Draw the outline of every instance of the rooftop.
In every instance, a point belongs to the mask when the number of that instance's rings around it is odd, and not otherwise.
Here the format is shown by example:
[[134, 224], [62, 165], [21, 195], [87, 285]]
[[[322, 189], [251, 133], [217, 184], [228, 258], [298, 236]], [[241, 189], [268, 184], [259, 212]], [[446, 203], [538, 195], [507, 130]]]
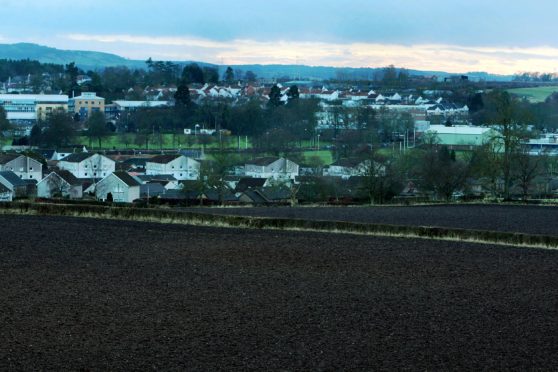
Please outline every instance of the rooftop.
[[447, 134], [470, 135], [482, 135], [491, 130], [491, 128], [484, 127], [464, 126], [455, 126], [435, 125], [431, 125], [427, 131], [434, 132], [441, 134]]
[[132, 187], [133, 186], [140, 186], [140, 183], [134, 178], [126, 172], [120, 171], [118, 171], [113, 173], [113, 175], [120, 179], [122, 181], [127, 185]]

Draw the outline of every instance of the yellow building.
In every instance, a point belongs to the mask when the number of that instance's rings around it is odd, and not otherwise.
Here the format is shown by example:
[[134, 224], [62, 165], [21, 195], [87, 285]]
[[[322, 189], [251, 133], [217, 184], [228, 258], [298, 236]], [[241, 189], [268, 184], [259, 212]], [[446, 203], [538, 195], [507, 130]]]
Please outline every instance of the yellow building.
[[104, 114], [105, 110], [105, 99], [97, 96], [95, 92], [83, 92], [80, 96], [74, 97], [70, 99], [70, 111], [75, 114], [79, 114], [81, 120], [85, 120], [94, 112], [100, 112]]
[[52, 113], [57, 111], [68, 112], [68, 96], [43, 96], [45, 97], [38, 96], [36, 102], [36, 110], [37, 120], [45, 121], [49, 118]]

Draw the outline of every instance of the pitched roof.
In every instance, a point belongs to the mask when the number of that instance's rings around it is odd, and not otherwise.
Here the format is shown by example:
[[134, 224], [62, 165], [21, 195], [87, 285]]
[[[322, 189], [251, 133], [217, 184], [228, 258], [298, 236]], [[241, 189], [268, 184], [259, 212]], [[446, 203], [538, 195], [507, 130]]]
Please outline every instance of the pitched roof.
[[247, 198], [256, 204], [264, 204], [269, 203], [269, 201], [262, 193], [257, 190], [246, 190], [239, 198], [239, 199], [243, 197]]
[[172, 175], [137, 175], [136, 178], [143, 182], [158, 182], [163, 181], [167, 182], [172, 181], [176, 181], [176, 178]]
[[168, 163], [183, 155], [178, 154], [174, 154], [172, 155], [162, 155], [156, 156], [152, 158], [147, 160], [147, 162], [155, 163], [164, 164]]
[[147, 197], [147, 196], [151, 197], [158, 196], [163, 194], [167, 191], [166, 190], [163, 185], [162, 185], [158, 183], [149, 183], [140, 186], [140, 195], [143, 197]]
[[0, 164], [5, 164], [21, 156], [21, 154], [18, 154], [8, 153], [6, 154], [0, 154]]
[[11, 171], [0, 171], [0, 176], [6, 180], [9, 183], [14, 186], [25, 186], [26, 184], [21, 178], [17, 176], [17, 174]]
[[275, 157], [262, 157], [264, 158], [259, 158], [252, 160], [246, 162], [246, 164], [264, 166], [266, 166], [280, 159], [281, 158]]
[[245, 177], [241, 179], [240, 179], [236, 186], [235, 191], [239, 192], [243, 192], [248, 189], [258, 187], [263, 187], [267, 180], [266, 178], [257, 178]]
[[113, 173], [113, 175], [120, 179], [122, 181], [127, 185], [131, 187], [134, 186], [140, 186], [141, 184], [134, 178], [126, 172], [120, 171], [118, 171]]
[[81, 181], [78, 180], [70, 171], [64, 170], [57, 170], [53, 172], [56, 173], [56, 174], [70, 185], [74, 186], [75, 185], [81, 185]]
[[79, 163], [83, 161], [93, 155], [94, 154], [86, 153], [73, 153], [67, 156], [60, 160], [62, 161], [75, 163]]

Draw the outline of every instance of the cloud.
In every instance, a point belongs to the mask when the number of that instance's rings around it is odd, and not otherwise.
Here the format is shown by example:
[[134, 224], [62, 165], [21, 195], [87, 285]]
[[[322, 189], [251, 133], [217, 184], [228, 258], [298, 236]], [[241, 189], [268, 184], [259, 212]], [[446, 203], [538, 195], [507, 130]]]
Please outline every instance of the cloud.
[[558, 63], [558, 48], [540, 46], [527, 48], [509, 47], [477, 47], [442, 44], [423, 44], [407, 45], [357, 42], [347, 43], [310, 42], [281, 40], [268, 42], [245, 39], [238, 39], [225, 42], [195, 37], [156, 36], [139, 36], [122, 34], [109, 35], [69, 34], [61, 37], [67, 41], [76, 43], [83, 47], [90, 46], [132, 58], [156, 58], [196, 60], [224, 64], [292, 64], [320, 65], [342, 67], [380, 67], [392, 64], [410, 69], [431, 70], [440, 70], [452, 72], [484, 71], [501, 74], [511, 74], [521, 71], [543, 71], [554, 72]]

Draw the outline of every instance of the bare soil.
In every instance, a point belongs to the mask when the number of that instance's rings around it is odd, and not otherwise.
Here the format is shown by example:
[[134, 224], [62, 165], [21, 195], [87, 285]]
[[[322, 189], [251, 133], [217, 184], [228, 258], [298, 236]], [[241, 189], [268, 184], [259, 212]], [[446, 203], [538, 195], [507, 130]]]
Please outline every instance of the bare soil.
[[558, 236], [558, 229], [554, 221], [558, 221], [558, 207], [536, 206], [490, 205], [434, 205], [432, 206], [408, 206], [350, 207], [265, 207], [223, 208], [190, 208], [186, 210], [204, 213], [263, 217], [343, 221], [353, 222], [419, 226], [430, 226], [527, 233]]
[[0, 219], [0, 370], [299, 370], [447, 370], [558, 369], [558, 252], [554, 251], [436, 241], [309, 233], [225, 229], [74, 218], [2, 215]]

